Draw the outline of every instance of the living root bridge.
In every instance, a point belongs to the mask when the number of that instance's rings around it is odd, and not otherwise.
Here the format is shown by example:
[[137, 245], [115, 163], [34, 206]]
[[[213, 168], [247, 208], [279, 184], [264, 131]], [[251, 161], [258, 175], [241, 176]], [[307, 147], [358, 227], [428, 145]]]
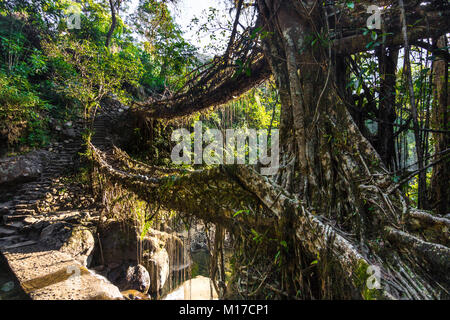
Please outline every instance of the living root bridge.
[[[283, 220], [290, 216], [292, 234], [294, 246], [299, 246], [313, 255], [324, 250], [331, 251], [347, 281], [364, 297], [375, 297], [387, 299], [404, 297], [426, 299], [435, 298], [439, 295], [418, 276], [405, 276], [391, 265], [386, 265], [375, 257], [366, 257], [353, 239], [333, 227], [295, 197], [248, 166], [221, 166], [206, 170], [188, 171], [150, 166], [130, 158], [122, 150], [115, 148], [112, 152], [104, 153], [90, 143], [94, 163], [99, 172], [106, 177], [108, 181], [118, 184], [149, 203], [158, 203], [164, 209], [173, 210], [187, 217], [194, 217], [223, 227], [236, 235], [252, 228], [259, 232], [274, 235], [278, 234]], [[399, 245], [413, 246], [417, 253], [430, 257], [432, 263], [447, 266], [450, 259], [450, 254], [447, 247], [423, 241], [401, 231], [390, 228], [387, 232], [390, 240]], [[429, 227], [432, 225], [438, 228], [450, 222], [441, 218], [436, 221], [430, 214], [415, 212], [408, 216], [409, 222], [417, 226], [422, 223]], [[380, 267], [382, 279], [387, 279], [382, 290], [368, 289], [366, 281], [369, 276], [367, 270], [372, 264]], [[248, 209], [249, 214], [234, 214], [243, 209]], [[416, 291], [415, 286], [424, 286], [427, 290]], [[285, 263], [300, 264], [300, 260]], [[412, 277], [415, 282], [410, 285]], [[438, 251], [439, 255], [432, 255]]]

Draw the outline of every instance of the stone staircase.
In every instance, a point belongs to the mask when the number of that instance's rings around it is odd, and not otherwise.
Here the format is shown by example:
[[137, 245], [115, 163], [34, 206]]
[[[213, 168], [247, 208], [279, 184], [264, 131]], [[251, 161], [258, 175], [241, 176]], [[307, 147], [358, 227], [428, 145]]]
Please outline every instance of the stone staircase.
[[109, 117], [105, 115], [99, 115], [95, 120], [93, 126], [94, 134], [92, 137], [91, 141], [93, 145], [94, 145], [101, 150], [105, 150], [111, 147], [111, 143], [108, 138], [107, 133], [107, 122], [110, 121]]
[[[42, 241], [43, 229], [51, 225], [58, 224], [72, 228], [79, 226], [87, 230], [94, 230], [98, 216], [98, 209], [90, 195], [84, 186], [80, 185], [80, 181], [66, 181], [67, 176], [76, 166], [82, 146], [81, 138], [77, 137], [54, 145], [49, 148], [51, 155], [49, 160], [45, 165], [40, 176], [37, 180], [19, 185], [14, 189], [7, 190], [0, 195], [0, 252], [6, 259], [7, 263], [27, 295], [33, 299], [38, 300], [103, 299], [118, 299], [123, 298], [119, 290], [104, 278], [89, 270], [74, 255], [51, 246]], [[95, 134], [92, 140], [101, 147], [108, 146], [106, 137], [105, 120], [102, 116], [94, 124]], [[80, 277], [72, 277], [73, 273]]]
[[81, 147], [81, 140], [72, 140], [65, 143], [52, 155], [51, 159], [46, 165], [41, 176], [38, 180], [20, 185], [13, 195], [11, 200], [0, 204], [0, 249], [7, 249], [24, 245], [30, 245], [34, 240], [33, 227], [37, 222], [42, 221], [51, 210], [54, 216], [57, 211], [51, 209], [62, 209], [46, 205], [49, 198], [58, 198], [62, 183], [57, 179], [72, 167], [75, 159]]

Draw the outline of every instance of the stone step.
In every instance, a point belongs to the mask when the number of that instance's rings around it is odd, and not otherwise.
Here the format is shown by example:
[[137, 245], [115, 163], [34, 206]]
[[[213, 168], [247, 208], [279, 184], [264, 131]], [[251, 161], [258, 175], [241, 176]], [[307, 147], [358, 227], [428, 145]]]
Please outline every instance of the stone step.
[[20, 215], [4, 215], [3, 218], [4, 223], [6, 223], [14, 221], [21, 221], [28, 216]]
[[39, 200], [43, 198], [45, 194], [45, 193], [41, 195], [35, 194], [31, 194], [27, 195], [23, 194], [17, 197], [17, 200], [24, 200], [28, 201], [35, 200]]
[[17, 232], [18, 231], [14, 229], [10, 229], [6, 227], [0, 226], [0, 237], [6, 236], [10, 236], [16, 234]]
[[37, 242], [32, 240], [27, 240], [29, 241], [20, 242], [15, 244], [4, 246], [1, 248], [4, 250], [9, 250], [23, 247], [30, 246], [37, 244]]
[[43, 172], [42, 177], [47, 179], [51, 179], [57, 176], [56, 175], [55, 173], [44, 173]]
[[[28, 215], [6, 215], [2, 217], [5, 224], [10, 223], [8, 222], [21, 221], [25, 221], [27, 217], [28, 218], [34, 218]], [[31, 221], [33, 220], [29, 220], [27, 221]]]
[[[64, 300], [123, 299], [122, 295], [118, 289], [107, 280], [82, 266], [79, 262], [74, 260], [70, 255], [55, 251], [42, 248], [38, 244], [33, 246], [28, 246], [18, 249], [2, 250], [5, 256], [11, 269], [17, 278], [21, 286], [28, 295], [34, 300]], [[80, 277], [72, 277], [77, 273]]]
[[42, 189], [42, 186], [36, 185], [27, 185], [27, 186], [21, 189], [21, 191], [38, 191]]
[[53, 163], [52, 167], [46, 170], [46, 172], [59, 170], [59, 169], [63, 168], [72, 164], [72, 160], [68, 160], [66, 161], [62, 161]]
[[32, 209], [17, 209], [19, 210], [15, 210], [14, 215], [14, 216], [25, 215], [27, 216], [36, 214], [36, 211]]
[[33, 192], [41, 192], [46, 189], [50, 187], [48, 186], [41, 186], [43, 187], [36, 188], [30, 189], [32, 188], [25, 188], [23, 189], [18, 192], [18, 195], [21, 195], [27, 193], [27, 194]]
[[28, 189], [28, 188], [20, 190], [22, 191], [22, 192], [27, 194], [38, 193], [42, 193], [44, 188], [50, 188], [48, 187], [40, 187], [42, 188], [38, 188]]
[[48, 189], [48, 187], [44, 188], [40, 188], [36, 190], [25, 190], [21, 193], [24, 195], [35, 195], [40, 194], [38, 195], [44, 194], [45, 194], [45, 193]]
[[4, 227], [5, 226], [12, 229], [17, 229], [19, 230], [23, 228], [24, 227], [24, 223], [21, 221], [16, 221], [12, 222], [4, 223]]
[[23, 242], [27, 240], [24, 236], [20, 235], [11, 235], [13, 236], [9, 236], [0, 238], [0, 245], [1, 247], [5, 247], [13, 245], [13, 244]]
[[37, 197], [41, 197], [45, 195], [45, 192], [43, 191], [41, 192], [25, 192], [24, 191], [23, 196], [27, 196], [28, 198], [28, 196]]
[[30, 203], [22, 203], [20, 204], [16, 204], [14, 207], [16, 211], [19, 210], [24, 209], [28, 209], [30, 207]]
[[36, 191], [22, 190], [17, 196], [18, 198], [26, 196], [28, 197], [31, 196], [40, 196], [46, 192], [42, 191]]
[[23, 239], [24, 237], [23, 235], [19, 235], [15, 234], [17, 235], [13, 235], [2, 237], [0, 237], [0, 241], [10, 241], [18, 239]]
[[41, 187], [47, 186], [51, 185], [51, 183], [47, 181], [39, 181], [32, 184], [29, 184], [28, 186], [40, 188]]
[[15, 200], [14, 202], [14, 206], [17, 210], [21, 209], [25, 209], [36, 206], [38, 202], [37, 200]]

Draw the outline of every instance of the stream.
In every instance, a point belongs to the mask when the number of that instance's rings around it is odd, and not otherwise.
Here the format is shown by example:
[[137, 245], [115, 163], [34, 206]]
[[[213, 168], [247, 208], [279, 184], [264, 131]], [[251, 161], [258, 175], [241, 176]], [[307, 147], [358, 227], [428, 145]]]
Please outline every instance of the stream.
[[[197, 250], [191, 253], [192, 260], [192, 264], [186, 266], [185, 270], [174, 271], [176, 272], [183, 273], [189, 278], [186, 271], [190, 270], [190, 278], [180, 284], [172, 283], [172, 286], [168, 284], [165, 286], [161, 300], [217, 300], [218, 296], [209, 277], [209, 271], [210, 255], [208, 250], [200, 249], [202, 250]], [[178, 279], [183, 278], [182, 276], [172, 278]], [[168, 289], [168, 287], [173, 287], [176, 289]]]

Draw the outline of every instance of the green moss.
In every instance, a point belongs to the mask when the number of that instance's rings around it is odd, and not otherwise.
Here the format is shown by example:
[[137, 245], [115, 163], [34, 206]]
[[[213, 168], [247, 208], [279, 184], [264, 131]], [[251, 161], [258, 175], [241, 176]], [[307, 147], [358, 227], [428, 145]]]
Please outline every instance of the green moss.
[[355, 273], [354, 271], [353, 279], [355, 284], [360, 290], [363, 299], [368, 300], [375, 300], [382, 299], [382, 293], [381, 289], [369, 289], [367, 286], [367, 281], [370, 276], [366, 270], [370, 267], [365, 260], [359, 260], [355, 268]]

